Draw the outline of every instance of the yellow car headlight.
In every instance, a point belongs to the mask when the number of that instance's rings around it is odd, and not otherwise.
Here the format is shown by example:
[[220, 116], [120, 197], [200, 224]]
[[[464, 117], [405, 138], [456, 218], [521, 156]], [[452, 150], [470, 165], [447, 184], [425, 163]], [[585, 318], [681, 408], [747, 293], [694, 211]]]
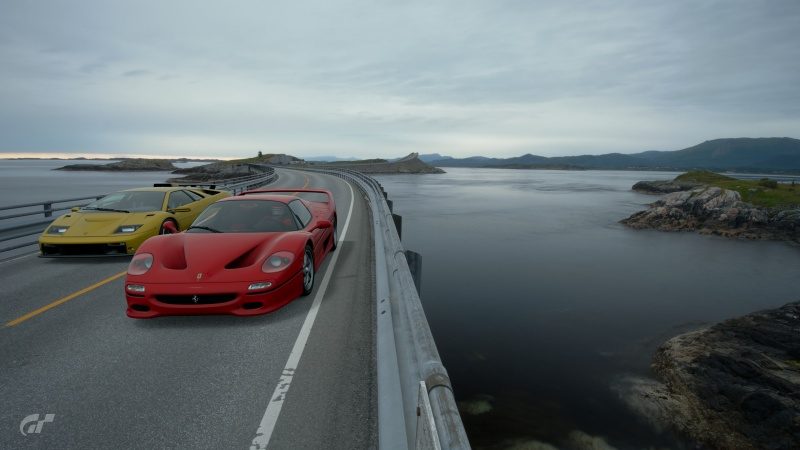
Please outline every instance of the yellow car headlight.
[[124, 233], [132, 233], [139, 229], [142, 225], [143, 224], [139, 224], [135, 225], [125, 225], [119, 226], [115, 232], [115, 234]]

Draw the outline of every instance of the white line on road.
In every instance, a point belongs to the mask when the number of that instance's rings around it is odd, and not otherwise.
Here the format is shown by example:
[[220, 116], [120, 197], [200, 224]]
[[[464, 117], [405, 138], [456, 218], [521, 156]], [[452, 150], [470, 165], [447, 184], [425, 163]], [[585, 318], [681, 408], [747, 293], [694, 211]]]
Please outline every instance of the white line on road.
[[[341, 252], [341, 250], [334, 252], [333, 257], [325, 272], [321, 283], [312, 303], [311, 307], [301, 328], [297, 339], [292, 349], [279, 381], [272, 395], [250, 447], [251, 449], [266, 449], [279, 416], [284, 401], [306, 344], [326, 290], [332, 273]], [[346, 183], [350, 191], [351, 199], [347, 217], [338, 241], [340, 244], [344, 239], [348, 229], [353, 209], [354, 199], [353, 190], [349, 183]]]

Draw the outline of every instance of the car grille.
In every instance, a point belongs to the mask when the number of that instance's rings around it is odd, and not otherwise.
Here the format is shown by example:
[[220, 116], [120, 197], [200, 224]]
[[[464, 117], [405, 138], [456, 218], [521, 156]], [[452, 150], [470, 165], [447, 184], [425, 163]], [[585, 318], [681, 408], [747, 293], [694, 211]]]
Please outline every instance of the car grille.
[[123, 242], [118, 244], [41, 244], [42, 256], [95, 256], [118, 255], [127, 255], [126, 246]]
[[156, 299], [160, 302], [168, 304], [181, 305], [204, 305], [224, 303], [234, 300], [236, 298], [236, 294], [205, 294], [201, 295], [155, 295]]

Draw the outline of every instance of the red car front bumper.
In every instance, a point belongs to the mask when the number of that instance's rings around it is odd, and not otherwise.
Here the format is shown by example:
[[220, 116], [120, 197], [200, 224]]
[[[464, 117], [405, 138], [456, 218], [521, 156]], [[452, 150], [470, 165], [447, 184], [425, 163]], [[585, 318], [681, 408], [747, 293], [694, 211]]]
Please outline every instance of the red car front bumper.
[[[249, 293], [248, 288], [251, 282], [186, 284], [160, 284], [137, 283], [126, 279], [125, 287], [127, 304], [127, 316], [133, 318], [150, 318], [169, 315], [191, 315], [228, 314], [240, 316], [249, 316], [269, 313], [282, 307], [301, 295], [303, 291], [302, 272], [298, 272], [288, 282], [264, 292]], [[141, 296], [128, 291], [128, 284], [137, 284], [145, 287], [145, 291]]]

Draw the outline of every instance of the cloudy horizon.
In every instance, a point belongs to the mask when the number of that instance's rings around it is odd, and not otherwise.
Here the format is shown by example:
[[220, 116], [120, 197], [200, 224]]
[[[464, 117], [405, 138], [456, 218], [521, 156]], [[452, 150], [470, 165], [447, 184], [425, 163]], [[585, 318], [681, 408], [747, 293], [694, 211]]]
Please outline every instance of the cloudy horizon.
[[710, 139], [730, 137], [800, 137], [800, 2], [752, 0], [649, 2], [632, 1], [560, 1], [384, 2], [376, 1], [280, 2], [238, 1], [234, 3], [89, 1], [77, 3], [57, 0], [43, 7], [32, 2], [5, 2], [0, 9], [0, 153], [139, 155], [190, 157], [244, 157], [258, 153], [288, 153], [296, 156], [395, 157], [414, 152], [464, 157], [477, 155], [507, 157], [528, 153], [551, 156], [682, 149]]

